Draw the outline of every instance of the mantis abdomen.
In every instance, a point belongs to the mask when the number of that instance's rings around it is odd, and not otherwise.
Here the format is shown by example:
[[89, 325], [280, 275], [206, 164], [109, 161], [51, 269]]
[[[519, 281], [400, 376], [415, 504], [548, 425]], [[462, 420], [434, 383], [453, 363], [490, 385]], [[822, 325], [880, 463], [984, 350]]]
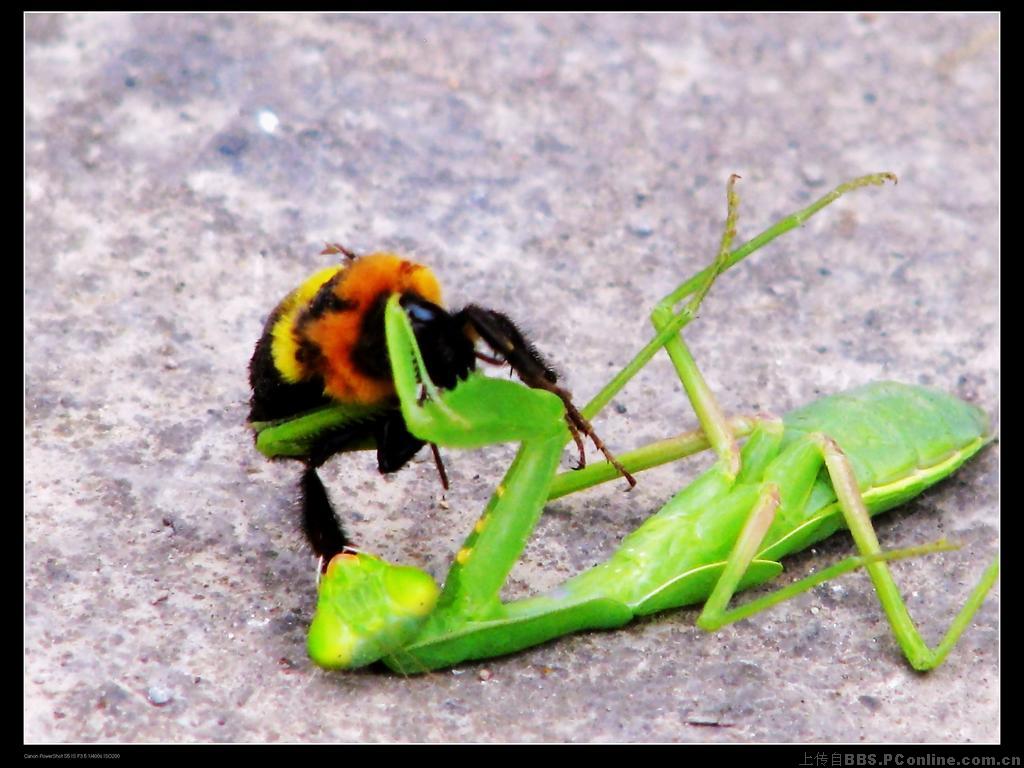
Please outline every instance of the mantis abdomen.
[[868, 511], [872, 515], [900, 505], [952, 473], [987, 442], [988, 420], [983, 411], [954, 397], [928, 389], [891, 382], [880, 382], [818, 400], [785, 416], [782, 421], [764, 421], [755, 428], [743, 449], [741, 474], [733, 480], [717, 464], [684, 489], [628, 537], [609, 560], [567, 582], [558, 591], [560, 597], [610, 598], [625, 603], [636, 613], [650, 613], [666, 608], [702, 602], [708, 597], [747, 517], [768, 483], [776, 483], [781, 502], [742, 586], [764, 582], [782, 570], [775, 560], [805, 548], [846, 527], [831, 480], [821, 459], [819, 437], [833, 439], [849, 460]]
[[824, 433], [837, 442], [853, 465], [861, 492], [871, 496], [869, 506], [872, 512], [883, 511], [912, 497], [947, 476], [982, 447], [988, 440], [988, 418], [982, 410], [955, 397], [935, 390], [892, 382], [876, 382], [850, 391], [821, 399], [786, 415], [783, 448], [802, 436], [814, 432]]
[[[988, 416], [981, 409], [943, 392], [894, 382], [875, 382], [847, 392], [820, 399], [785, 416], [782, 449], [811, 433], [821, 433], [833, 439], [849, 459], [868, 510], [873, 515], [893, 508], [915, 497], [931, 486], [947, 477], [990, 441]], [[834, 528], [811, 538], [794, 535], [794, 529], [809, 520], [827, 516], [843, 527], [841, 515], [837, 514], [835, 493], [826, 472], [822, 472], [800, 520], [790, 520], [787, 538], [765, 549], [763, 556], [775, 558], [798, 551], [831, 534]]]

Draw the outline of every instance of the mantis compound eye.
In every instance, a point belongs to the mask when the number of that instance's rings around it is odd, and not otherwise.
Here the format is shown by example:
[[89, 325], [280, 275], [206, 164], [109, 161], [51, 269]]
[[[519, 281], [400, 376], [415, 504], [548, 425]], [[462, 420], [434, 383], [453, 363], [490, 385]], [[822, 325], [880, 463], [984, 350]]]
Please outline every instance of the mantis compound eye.
[[430, 378], [442, 389], [452, 389], [475, 368], [476, 360], [473, 343], [455, 317], [438, 305], [414, 294], [404, 294], [399, 302], [408, 316]]

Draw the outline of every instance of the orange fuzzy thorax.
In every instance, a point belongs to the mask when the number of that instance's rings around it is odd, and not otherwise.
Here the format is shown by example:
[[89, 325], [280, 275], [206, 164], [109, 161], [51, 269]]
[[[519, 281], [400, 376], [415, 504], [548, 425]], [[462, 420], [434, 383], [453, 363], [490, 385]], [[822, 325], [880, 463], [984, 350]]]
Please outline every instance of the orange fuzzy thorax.
[[[439, 282], [429, 269], [389, 253], [376, 253], [360, 257], [347, 264], [322, 270], [310, 277], [282, 302], [280, 316], [274, 325], [272, 350], [275, 366], [286, 380], [293, 383], [319, 375], [324, 378], [324, 394], [340, 402], [372, 405], [392, 397], [395, 390], [390, 376], [382, 379], [366, 375], [353, 362], [351, 354], [359, 338], [365, 314], [381, 295], [413, 293], [435, 304], [442, 304]], [[310, 315], [307, 308], [321, 288], [332, 279], [338, 309], [331, 309], [316, 317]]]

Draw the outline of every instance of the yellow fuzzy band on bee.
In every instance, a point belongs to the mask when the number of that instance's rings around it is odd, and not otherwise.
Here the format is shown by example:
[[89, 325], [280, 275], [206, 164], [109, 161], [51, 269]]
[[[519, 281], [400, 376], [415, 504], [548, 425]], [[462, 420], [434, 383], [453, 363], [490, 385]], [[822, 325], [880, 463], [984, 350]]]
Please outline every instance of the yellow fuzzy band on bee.
[[297, 359], [299, 340], [295, 332], [297, 316], [312, 300], [322, 285], [345, 267], [341, 265], [335, 265], [320, 270], [308, 278], [281, 302], [279, 319], [274, 323], [272, 331], [273, 340], [271, 348], [274, 365], [284, 380], [290, 383], [296, 383], [308, 375], [307, 369]]

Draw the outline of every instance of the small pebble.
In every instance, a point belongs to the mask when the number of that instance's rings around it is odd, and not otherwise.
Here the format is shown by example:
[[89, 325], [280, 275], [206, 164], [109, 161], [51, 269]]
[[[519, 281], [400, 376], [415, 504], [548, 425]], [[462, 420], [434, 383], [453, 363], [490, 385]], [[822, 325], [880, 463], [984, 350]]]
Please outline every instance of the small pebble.
[[147, 698], [151, 704], [158, 706], [163, 706], [169, 703], [173, 697], [170, 689], [160, 685], [152, 685], [147, 690]]

